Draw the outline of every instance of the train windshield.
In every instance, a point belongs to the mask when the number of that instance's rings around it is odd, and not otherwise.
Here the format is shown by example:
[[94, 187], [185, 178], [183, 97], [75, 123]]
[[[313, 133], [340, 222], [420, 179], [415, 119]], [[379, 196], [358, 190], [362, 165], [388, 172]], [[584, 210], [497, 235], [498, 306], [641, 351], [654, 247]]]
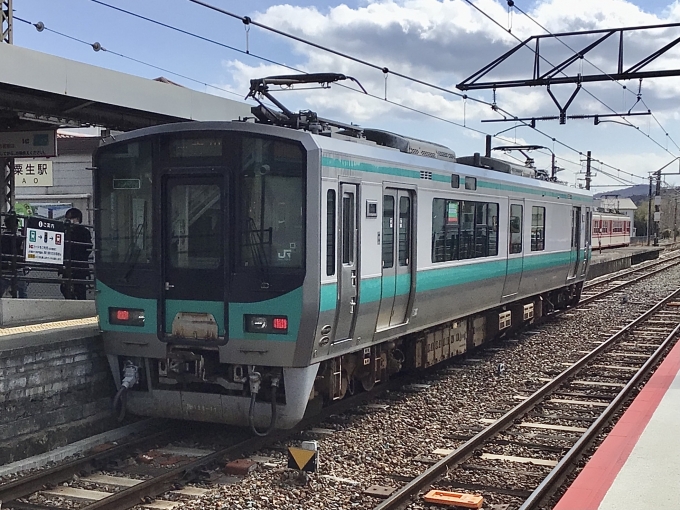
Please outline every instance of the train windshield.
[[239, 196], [242, 222], [240, 263], [242, 267], [260, 267], [301, 268], [303, 263], [304, 224], [303, 217], [303, 152], [297, 144], [262, 138], [244, 137], [242, 142], [241, 161], [241, 174], [239, 186]]
[[132, 265], [150, 263], [152, 255], [152, 209], [151, 205], [152, 189], [152, 145], [150, 141], [137, 141], [113, 147], [102, 154], [98, 162], [99, 201], [100, 217], [98, 228], [100, 252], [97, 257], [101, 262]]
[[[182, 138], [184, 150], [178, 155], [176, 148], [178, 137], [172, 137], [169, 144], [150, 139], [119, 144], [100, 151], [97, 163], [100, 262], [125, 267], [131, 275], [134, 268], [150, 263], [157, 257], [152, 253], [154, 228], [160, 228], [159, 219], [151, 219], [156, 206], [152, 206], [153, 186], [160, 187], [162, 173], [168, 179], [184, 175], [182, 183], [175, 183], [160, 193], [167, 210], [168, 234], [171, 238], [181, 210], [185, 214], [189, 228], [183, 241], [188, 255], [194, 256], [188, 267], [215, 264], [225, 253], [234, 271], [245, 273], [272, 269], [295, 270], [304, 268], [304, 183], [305, 159], [302, 147], [297, 143], [249, 135], [219, 134], [212, 137], [220, 143], [201, 143], [205, 138]], [[190, 182], [200, 177], [202, 168], [220, 168], [223, 172], [216, 182]], [[220, 236], [206, 234], [218, 230], [220, 234], [226, 224], [226, 252], [222, 251]], [[229, 198], [227, 206], [219, 206], [223, 190]], [[153, 156], [160, 148], [160, 159]], [[221, 220], [220, 213], [229, 216]]]

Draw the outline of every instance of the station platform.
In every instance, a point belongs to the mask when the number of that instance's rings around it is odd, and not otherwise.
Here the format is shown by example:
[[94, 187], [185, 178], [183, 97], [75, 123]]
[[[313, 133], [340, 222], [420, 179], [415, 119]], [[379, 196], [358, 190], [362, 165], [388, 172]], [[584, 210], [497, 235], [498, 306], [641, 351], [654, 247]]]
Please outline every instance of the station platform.
[[591, 279], [627, 268], [644, 261], [658, 258], [660, 253], [668, 246], [663, 245], [659, 246], [632, 246], [599, 250], [594, 247], [591, 254], [591, 262], [588, 269], [587, 278]]
[[680, 435], [677, 428], [680, 422], [680, 342], [673, 348], [595, 453], [553, 510], [610, 510], [633, 509], [677, 510], [680, 506]]

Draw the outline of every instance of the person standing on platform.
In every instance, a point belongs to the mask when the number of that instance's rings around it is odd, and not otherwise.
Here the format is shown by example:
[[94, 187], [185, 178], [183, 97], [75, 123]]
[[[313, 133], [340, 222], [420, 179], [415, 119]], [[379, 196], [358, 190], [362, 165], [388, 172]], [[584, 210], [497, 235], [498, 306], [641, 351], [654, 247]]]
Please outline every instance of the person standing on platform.
[[[71, 279], [76, 280], [86, 280], [90, 279], [89, 257], [93, 246], [91, 236], [89, 229], [82, 225], [82, 212], [76, 208], [71, 208], [65, 212], [65, 218], [71, 222], [70, 235], [66, 240], [70, 247], [70, 264], [71, 268], [70, 275]], [[86, 296], [87, 287], [85, 283], [72, 282], [67, 281], [61, 285], [60, 290], [66, 299], [85, 300]], [[63, 276], [67, 276], [65, 270], [62, 270]]]

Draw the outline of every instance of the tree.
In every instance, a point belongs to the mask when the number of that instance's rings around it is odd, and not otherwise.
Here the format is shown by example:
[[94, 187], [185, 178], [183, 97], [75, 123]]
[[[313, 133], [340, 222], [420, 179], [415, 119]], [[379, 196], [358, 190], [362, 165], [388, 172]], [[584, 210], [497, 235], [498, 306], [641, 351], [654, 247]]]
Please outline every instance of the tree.
[[648, 200], [641, 203], [637, 208], [634, 215], [634, 225], [636, 229], [636, 236], [647, 236], [648, 216], [648, 212], [649, 202]]

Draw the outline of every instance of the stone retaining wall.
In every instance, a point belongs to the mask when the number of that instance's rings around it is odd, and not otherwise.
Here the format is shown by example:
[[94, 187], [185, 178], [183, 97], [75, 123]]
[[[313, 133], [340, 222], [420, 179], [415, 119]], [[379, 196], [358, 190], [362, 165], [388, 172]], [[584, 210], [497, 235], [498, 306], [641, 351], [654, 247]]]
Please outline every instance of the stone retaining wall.
[[11, 345], [3, 345], [6, 339], [0, 339], [0, 465], [36, 454], [44, 452], [108, 429], [116, 424], [111, 409], [111, 398], [115, 391], [113, 382], [103, 350], [101, 339], [91, 327], [87, 331], [79, 335], [69, 334], [79, 338], [64, 338], [64, 332], [43, 336], [36, 345], [30, 345], [30, 338], [19, 347], [16, 337]]

